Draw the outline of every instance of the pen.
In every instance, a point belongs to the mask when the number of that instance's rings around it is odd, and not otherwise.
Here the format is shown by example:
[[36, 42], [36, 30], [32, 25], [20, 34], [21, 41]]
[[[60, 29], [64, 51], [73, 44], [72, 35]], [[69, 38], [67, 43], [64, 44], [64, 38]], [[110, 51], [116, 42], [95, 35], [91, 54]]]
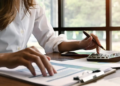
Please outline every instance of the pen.
[[[104, 50], [106, 49], [104, 47], [99, 45], [94, 38], [91, 40], [101, 48]], [[87, 32], [83, 31], [83, 32], [87, 37], [91, 37], [90, 36]]]

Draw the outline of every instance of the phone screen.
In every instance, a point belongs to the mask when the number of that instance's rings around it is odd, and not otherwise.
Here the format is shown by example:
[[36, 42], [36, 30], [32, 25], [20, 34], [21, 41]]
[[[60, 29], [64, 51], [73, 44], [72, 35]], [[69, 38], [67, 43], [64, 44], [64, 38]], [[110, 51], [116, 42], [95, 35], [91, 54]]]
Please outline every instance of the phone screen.
[[91, 54], [95, 52], [76, 52], [74, 53], [81, 54]]
[[63, 52], [65, 53], [61, 53], [61, 55], [66, 56], [88, 56], [93, 53], [95, 52]]

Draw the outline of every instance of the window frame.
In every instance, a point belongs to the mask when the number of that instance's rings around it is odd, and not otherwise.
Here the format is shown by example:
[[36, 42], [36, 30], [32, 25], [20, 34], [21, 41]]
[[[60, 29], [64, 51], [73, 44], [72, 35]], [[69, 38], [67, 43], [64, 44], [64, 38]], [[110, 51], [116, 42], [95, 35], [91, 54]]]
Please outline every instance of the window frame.
[[58, 31], [59, 34], [63, 34], [65, 30], [66, 31], [83, 31], [84, 30], [91, 31], [95, 30], [96, 31], [105, 31], [106, 33], [106, 50], [111, 50], [112, 46], [111, 33], [113, 31], [120, 30], [119, 28], [120, 28], [120, 27], [113, 27], [111, 25], [111, 14], [112, 10], [111, 9], [112, 5], [111, 2], [113, 1], [109, 0], [105, 0], [106, 10], [105, 8], [106, 12], [106, 16], [105, 14], [106, 18], [106, 26], [104, 27], [64, 27], [64, 0], [58, 0], [58, 27], [56, 28], [55, 26], [54, 30], [57, 31]]

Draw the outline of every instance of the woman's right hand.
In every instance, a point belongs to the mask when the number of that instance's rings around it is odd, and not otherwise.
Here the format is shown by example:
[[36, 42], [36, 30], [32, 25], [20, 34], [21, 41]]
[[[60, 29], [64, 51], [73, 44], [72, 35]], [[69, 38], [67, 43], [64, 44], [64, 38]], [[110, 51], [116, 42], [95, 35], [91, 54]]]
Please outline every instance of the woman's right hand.
[[47, 76], [46, 70], [46, 68], [50, 76], [54, 75], [54, 74], [58, 72], [53, 68], [53, 67], [49, 61], [50, 59], [50, 57], [49, 57], [45, 55], [44, 55], [38, 51], [35, 47], [29, 47], [31, 48], [27, 48], [23, 50], [13, 53], [8, 53], [0, 54], [0, 60], [1, 64], [0, 65], [1, 67], [14, 68], [18, 66], [22, 65], [28, 68], [30, 71], [34, 76], [36, 75], [34, 67], [32, 66], [32, 62], [35, 62], [39, 68], [42, 73], [43, 76]]
[[97, 43], [101, 46], [101, 44], [97, 36], [93, 34], [90, 34], [92, 35], [88, 38], [86, 38], [79, 42], [81, 43], [79, 45], [80, 49], [91, 50], [96, 48], [97, 53], [99, 54], [100, 50], [99, 46], [91, 40], [94, 38], [95, 39]]

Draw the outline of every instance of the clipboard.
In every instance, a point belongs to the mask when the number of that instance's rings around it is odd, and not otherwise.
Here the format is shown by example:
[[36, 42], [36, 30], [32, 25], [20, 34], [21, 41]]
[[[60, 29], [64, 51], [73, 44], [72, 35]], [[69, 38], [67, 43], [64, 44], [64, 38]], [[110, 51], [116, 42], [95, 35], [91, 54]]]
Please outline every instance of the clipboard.
[[[78, 76], [77, 78], [75, 77], [73, 79], [75, 80], [76, 79], [76, 81], [78, 81], [78, 84], [79, 86], [84, 85], [98, 80], [108, 75], [112, 74], [112, 73], [116, 72], [116, 69], [108, 68], [107, 69], [103, 70], [94, 74], [94, 73], [91, 73], [86, 76], [86, 77], [84, 77], [84, 80], [81, 78], [81, 76]], [[77, 78], [79, 78], [78, 80]], [[80, 78], [81, 78], [81, 79]]]

